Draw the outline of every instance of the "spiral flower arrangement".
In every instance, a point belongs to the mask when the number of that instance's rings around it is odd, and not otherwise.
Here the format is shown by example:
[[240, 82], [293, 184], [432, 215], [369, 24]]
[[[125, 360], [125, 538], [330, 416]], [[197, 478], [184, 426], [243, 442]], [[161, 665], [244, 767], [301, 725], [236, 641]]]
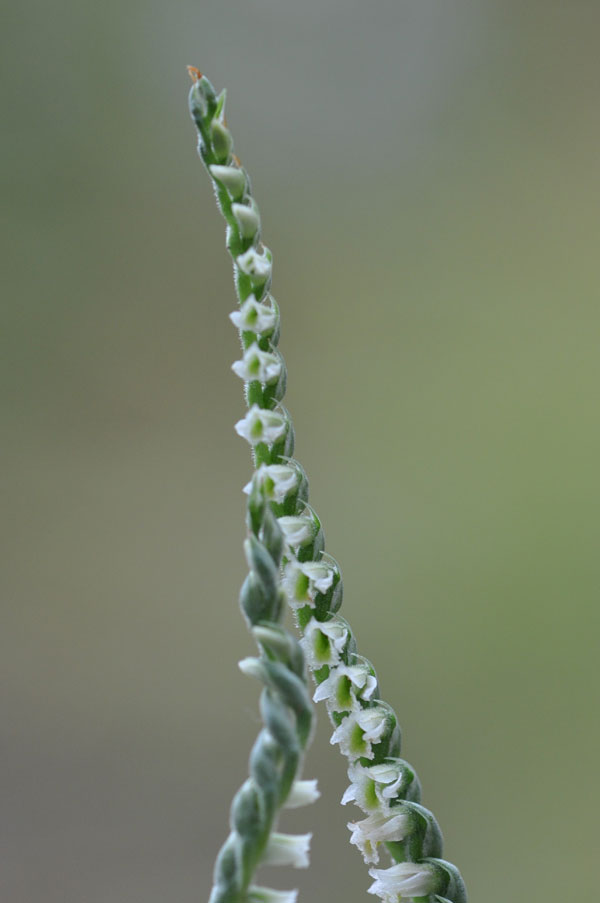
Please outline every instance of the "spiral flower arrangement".
[[[189, 108], [199, 136], [199, 153], [213, 181], [219, 207], [227, 223], [227, 247], [233, 259], [239, 307], [230, 317], [240, 334], [243, 354], [232, 369], [244, 381], [248, 412], [234, 428], [252, 447], [256, 471], [247, 487], [249, 536], [245, 548], [251, 571], [241, 590], [241, 606], [261, 650], [261, 658], [242, 661], [241, 669], [260, 678], [265, 685], [261, 708], [265, 726], [251, 754], [251, 775], [232, 804], [232, 833], [218, 857], [211, 903], [288, 902], [292, 897], [250, 887], [251, 874], [260, 860], [305, 865], [308, 837], [282, 839], [271, 831], [279, 807], [291, 799], [309, 802], [318, 795], [314, 783], [296, 780], [302, 754], [310, 733], [311, 709], [304, 679], [304, 658], [316, 680], [315, 702], [324, 701], [333, 727], [332, 741], [346, 758], [349, 784], [341, 803], [354, 803], [365, 816], [349, 825], [351, 842], [360, 850], [367, 865], [378, 865], [383, 847], [395, 864], [368, 871], [374, 880], [368, 890], [385, 902], [467, 903], [465, 886], [457, 867], [442, 858], [442, 835], [434, 815], [421, 804], [421, 785], [414, 769], [401, 756], [401, 733], [393, 708], [381, 699], [374, 666], [357, 651], [356, 641], [348, 622], [339, 615], [343, 589], [340, 567], [325, 550], [321, 522], [308, 502], [308, 483], [302, 467], [293, 457], [294, 433], [290, 416], [282, 404], [286, 386], [286, 367], [278, 348], [281, 314], [271, 293], [272, 255], [262, 243], [260, 213], [252, 195], [249, 177], [233, 152], [233, 141], [225, 119], [225, 92], [217, 95], [209, 80], [193, 68]], [[279, 624], [283, 597], [294, 610], [302, 636], [299, 643]]]

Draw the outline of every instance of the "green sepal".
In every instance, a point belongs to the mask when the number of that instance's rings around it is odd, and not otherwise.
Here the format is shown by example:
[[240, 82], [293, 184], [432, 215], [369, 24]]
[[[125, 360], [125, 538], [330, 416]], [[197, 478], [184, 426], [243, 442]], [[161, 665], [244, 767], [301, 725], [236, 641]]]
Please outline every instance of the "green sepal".
[[261, 695], [260, 704], [261, 716], [266, 726], [280, 747], [285, 750], [286, 756], [292, 755], [299, 756], [300, 748], [296, 734], [293, 718], [289, 710], [280, 698], [272, 691], [268, 690]]
[[223, 89], [216, 98], [216, 103], [215, 116], [222, 118], [224, 117], [224, 113], [227, 94], [227, 89]]
[[[198, 130], [202, 145], [208, 150], [210, 143], [209, 124], [216, 112], [217, 102], [214, 88], [206, 77], [202, 76], [192, 84], [188, 98], [190, 114]], [[216, 162], [212, 160], [208, 162]]]
[[270, 340], [273, 346], [275, 347], [279, 344], [281, 327], [280, 322], [280, 310], [279, 306], [274, 298], [270, 296], [271, 305], [276, 315], [275, 324], [272, 331], [269, 335]]
[[325, 664], [320, 668], [313, 671], [313, 676], [317, 685], [323, 682], [329, 676], [330, 670], [329, 665]]
[[440, 894], [436, 894], [435, 899], [442, 903], [467, 903], [467, 894], [464, 881], [459, 871], [455, 865], [445, 860], [438, 858], [427, 858], [425, 861], [432, 865], [436, 866], [444, 876], [443, 880], [445, 883], [439, 888]]
[[307, 503], [304, 506], [303, 513], [307, 512], [311, 518], [313, 526], [313, 537], [311, 541], [299, 547], [296, 551], [296, 558], [300, 563], [318, 560], [324, 550], [325, 539], [320, 520], [312, 506]]
[[260, 800], [256, 785], [252, 779], [247, 779], [236, 794], [232, 802], [231, 813], [231, 827], [244, 837], [245, 843], [255, 844], [264, 828], [264, 822]]
[[401, 747], [401, 732], [395, 712], [389, 704], [382, 700], [378, 700], [374, 703], [378, 708], [386, 710], [386, 729], [384, 734], [380, 741], [372, 744], [373, 760], [361, 759], [361, 763], [366, 767], [370, 765], [381, 763], [385, 759], [390, 757], [395, 758], [400, 755]]
[[[328, 554], [324, 553], [321, 558], [334, 568], [333, 582], [325, 594], [318, 592], [315, 595], [312, 611], [316, 620], [322, 622], [328, 620], [329, 616], [334, 614], [340, 609], [343, 598], [343, 583], [341, 573], [339, 566], [334, 558]], [[350, 636], [351, 632], [348, 625]]]
[[[256, 575], [260, 582], [266, 597], [274, 602], [278, 594], [279, 586], [279, 573], [278, 568], [269, 551], [265, 546], [253, 533], [244, 542], [244, 549], [249, 567]], [[279, 620], [274, 617], [267, 617], [266, 620]]]
[[281, 753], [275, 740], [269, 731], [264, 730], [260, 732], [251, 750], [249, 764], [250, 773], [263, 793], [265, 806], [270, 814], [274, 813], [277, 804], [278, 790], [279, 765], [281, 758]]
[[276, 348], [271, 348], [271, 353], [275, 353], [279, 357], [281, 364], [281, 371], [276, 383], [268, 384], [263, 391], [263, 406], [271, 408], [283, 400], [286, 392], [287, 384], [287, 370], [285, 362], [280, 352]]
[[[386, 843], [387, 848], [396, 862], [409, 861], [419, 861], [425, 857], [442, 855], [443, 840], [440, 828], [434, 816], [429, 810], [417, 803], [407, 801], [394, 808], [399, 808], [409, 812], [413, 817], [414, 829], [403, 841]], [[440, 885], [436, 890], [444, 891], [444, 888]]]
[[282, 558], [284, 546], [284, 541], [282, 532], [270, 507], [267, 505], [264, 511], [263, 523], [261, 533], [261, 538], [268, 552], [277, 568], [279, 568]]
[[273, 597], [268, 597], [265, 593], [261, 582], [256, 574], [252, 572], [247, 576], [242, 585], [239, 598], [240, 606], [249, 623], [253, 625], [261, 621], [279, 621], [284, 603], [282, 596], [278, 593]]
[[252, 632], [255, 638], [270, 655], [270, 657], [285, 664], [296, 674], [301, 677], [305, 674], [304, 658], [301, 647], [292, 635], [282, 627], [273, 624], [263, 625], [259, 624], [252, 628]]
[[416, 772], [410, 764], [404, 760], [396, 757], [386, 757], [385, 762], [392, 762], [399, 766], [401, 773], [401, 782], [395, 797], [389, 801], [391, 810], [398, 804], [405, 801], [410, 802], [420, 803], [421, 799], [421, 783]]
[[231, 833], [219, 852], [215, 863], [214, 874], [214, 885], [208, 903], [233, 903], [239, 896], [242, 884], [242, 877], [239, 867], [242, 857], [242, 840], [238, 835]]
[[273, 464], [280, 463], [286, 458], [292, 458], [295, 444], [295, 434], [293, 425], [288, 410], [282, 405], [278, 405], [279, 409], [285, 418], [287, 427], [284, 435], [271, 446], [264, 459], [261, 463]]
[[265, 497], [257, 480], [253, 478], [251, 484], [250, 492], [247, 501], [247, 525], [250, 532], [256, 536], [260, 534], [266, 503]]
[[303, 632], [313, 616], [313, 611], [310, 605], [306, 605], [298, 609], [296, 613], [297, 622], [300, 629]]

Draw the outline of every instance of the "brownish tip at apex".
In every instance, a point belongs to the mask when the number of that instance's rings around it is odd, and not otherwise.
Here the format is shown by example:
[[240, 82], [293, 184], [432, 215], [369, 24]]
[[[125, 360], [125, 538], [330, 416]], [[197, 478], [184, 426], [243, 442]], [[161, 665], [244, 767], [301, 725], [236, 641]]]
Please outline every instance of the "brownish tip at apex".
[[187, 70], [190, 77], [194, 83], [198, 82], [202, 78], [202, 74], [199, 69], [193, 66], [188, 65]]

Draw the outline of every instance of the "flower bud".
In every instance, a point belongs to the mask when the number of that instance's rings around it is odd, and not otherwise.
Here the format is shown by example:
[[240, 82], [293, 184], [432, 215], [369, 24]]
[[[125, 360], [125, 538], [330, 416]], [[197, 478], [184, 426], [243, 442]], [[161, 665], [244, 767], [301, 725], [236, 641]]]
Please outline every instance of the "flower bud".
[[243, 169], [233, 165], [221, 165], [213, 164], [208, 167], [210, 173], [212, 177], [223, 185], [233, 200], [238, 200], [242, 197], [247, 185], [247, 178]]
[[222, 121], [218, 119], [214, 119], [211, 124], [210, 129], [210, 139], [214, 155], [220, 164], [226, 163], [229, 159], [233, 145], [233, 140], [231, 134]]
[[249, 204], [235, 203], [232, 204], [232, 212], [237, 222], [241, 237], [245, 239], [254, 238], [260, 230], [261, 224], [259, 210], [253, 199], [250, 199]]

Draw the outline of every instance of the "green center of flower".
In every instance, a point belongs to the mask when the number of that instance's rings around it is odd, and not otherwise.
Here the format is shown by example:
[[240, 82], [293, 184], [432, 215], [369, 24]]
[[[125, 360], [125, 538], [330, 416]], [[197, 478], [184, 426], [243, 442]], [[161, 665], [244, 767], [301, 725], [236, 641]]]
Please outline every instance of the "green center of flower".
[[321, 662], [328, 662], [330, 658], [330, 639], [321, 631], [316, 629], [314, 639], [314, 653], [317, 660]]
[[342, 675], [337, 683], [336, 690], [336, 700], [339, 706], [344, 709], [351, 708], [352, 704], [352, 700], [351, 689], [352, 685], [350, 680], [346, 675]]

